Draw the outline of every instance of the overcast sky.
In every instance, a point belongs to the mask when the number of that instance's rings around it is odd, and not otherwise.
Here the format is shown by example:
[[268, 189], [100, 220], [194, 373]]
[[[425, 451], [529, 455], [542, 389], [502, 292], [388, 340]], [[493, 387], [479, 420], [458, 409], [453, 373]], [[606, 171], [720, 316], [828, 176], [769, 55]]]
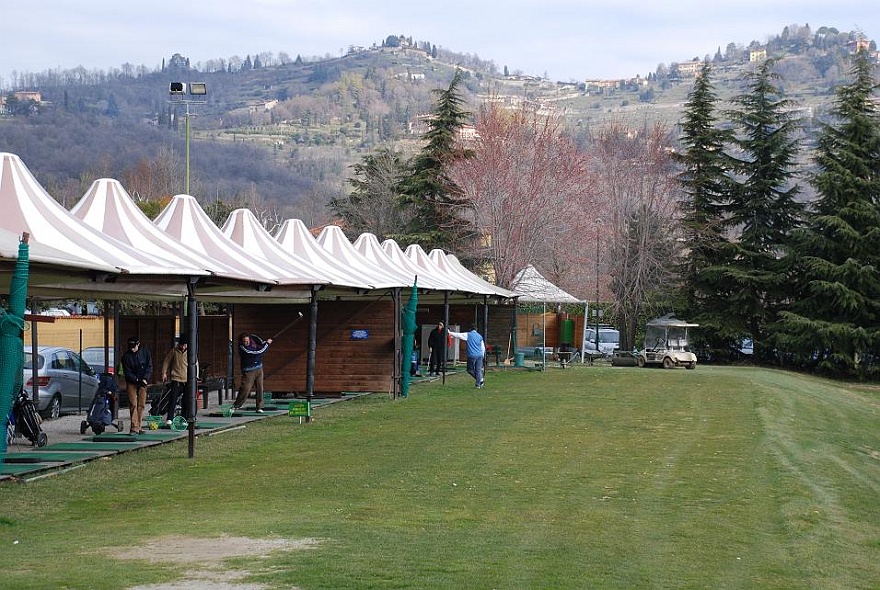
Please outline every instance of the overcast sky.
[[155, 67], [175, 52], [190, 58], [192, 64], [218, 58], [284, 52], [292, 57], [337, 56], [351, 45], [372, 46], [394, 33], [494, 62], [497, 67], [563, 81], [597, 78], [624, 78], [655, 71], [658, 65], [711, 55], [731, 42], [746, 45], [753, 40], [762, 42], [791, 24], [834, 27], [842, 31], [861, 29], [870, 40], [880, 38], [880, 8], [875, 0], [721, 0], [648, 1], [644, 0], [308, 0], [213, 0], [206, 2], [191, 0], [43, 0], [35, 2], [6, 0], [0, 12], [0, 86], [8, 85], [11, 72], [41, 72], [48, 69], [78, 67], [106, 70], [127, 63]]

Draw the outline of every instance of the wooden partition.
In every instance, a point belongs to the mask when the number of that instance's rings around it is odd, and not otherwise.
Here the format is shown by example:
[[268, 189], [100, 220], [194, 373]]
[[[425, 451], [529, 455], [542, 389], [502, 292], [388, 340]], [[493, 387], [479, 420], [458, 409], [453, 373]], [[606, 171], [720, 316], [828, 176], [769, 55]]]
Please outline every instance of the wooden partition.
[[[319, 306], [317, 329], [316, 366], [314, 388], [314, 395], [337, 395], [342, 392], [362, 392], [391, 391], [394, 359], [394, 338], [393, 305], [389, 296], [376, 299], [353, 302], [322, 302]], [[237, 347], [238, 335], [243, 332], [255, 334], [264, 340], [271, 337], [303, 313], [303, 319], [278, 337], [264, 356], [265, 390], [285, 394], [305, 394], [309, 330], [309, 309], [307, 305], [251, 305], [239, 304], [235, 307], [233, 332]], [[234, 372], [236, 385], [240, 377], [239, 359], [236, 351]]]

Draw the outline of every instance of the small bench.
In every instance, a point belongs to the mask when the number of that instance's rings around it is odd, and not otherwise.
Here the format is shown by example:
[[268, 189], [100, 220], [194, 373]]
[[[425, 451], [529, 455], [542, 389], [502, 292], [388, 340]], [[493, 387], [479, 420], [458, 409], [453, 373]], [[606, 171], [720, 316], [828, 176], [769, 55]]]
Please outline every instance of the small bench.
[[208, 378], [198, 382], [197, 389], [197, 405], [200, 397], [202, 401], [202, 408], [207, 410], [208, 404], [208, 394], [213, 391], [218, 392], [218, 405], [223, 405], [223, 398], [226, 388], [226, 379], [221, 377], [219, 378]]

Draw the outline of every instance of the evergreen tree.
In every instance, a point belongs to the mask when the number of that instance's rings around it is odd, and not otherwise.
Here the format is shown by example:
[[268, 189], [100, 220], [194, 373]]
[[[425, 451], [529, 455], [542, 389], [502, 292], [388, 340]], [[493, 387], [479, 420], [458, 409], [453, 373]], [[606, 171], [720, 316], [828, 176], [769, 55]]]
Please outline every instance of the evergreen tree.
[[114, 94], [112, 92], [108, 98], [105, 114], [110, 117], [115, 117], [119, 116], [119, 108]]
[[352, 190], [346, 197], [333, 198], [328, 205], [334, 213], [344, 220], [347, 231], [353, 238], [365, 232], [374, 233], [379, 239], [396, 238], [404, 231], [406, 224], [403, 217], [407, 212], [398, 207], [400, 193], [401, 179], [407, 174], [407, 163], [399, 153], [387, 147], [382, 147], [373, 154], [368, 154], [358, 163], [353, 166], [354, 176], [347, 180]]
[[792, 113], [793, 102], [782, 97], [782, 92], [773, 82], [779, 77], [771, 71], [776, 60], [768, 59], [747, 75], [747, 91], [732, 100], [739, 108], [730, 112], [730, 119], [738, 127], [733, 146], [736, 152], [736, 183], [726, 210], [726, 225], [735, 238], [729, 251], [727, 276], [732, 288], [729, 295], [729, 320], [734, 328], [753, 338], [756, 358], [768, 359], [772, 354], [772, 348], [766, 340], [768, 326], [776, 321], [782, 304], [788, 296], [786, 267], [789, 263], [789, 236], [802, 222], [805, 207], [795, 199], [801, 190], [793, 181], [799, 144], [794, 135], [799, 131], [800, 123]]
[[401, 205], [412, 208], [414, 214], [407, 231], [409, 243], [420, 243], [425, 248], [442, 248], [452, 252], [474, 237], [473, 224], [463, 216], [465, 205], [460, 196], [460, 190], [447, 176], [445, 167], [456, 159], [470, 157], [470, 151], [457, 147], [457, 134], [467, 120], [470, 114], [462, 108], [463, 100], [458, 90], [462, 80], [462, 71], [458, 69], [447, 89], [436, 91], [438, 99], [431, 117], [428, 122], [428, 129], [423, 138], [427, 143], [412, 160], [409, 177], [404, 180]]
[[702, 328], [696, 338], [704, 340], [701, 344], [713, 349], [727, 348], [734, 335], [726, 333], [728, 311], [726, 305], [730, 293], [724, 278], [724, 252], [729, 246], [723, 227], [723, 208], [729, 199], [732, 161], [723, 150], [731, 135], [718, 127], [716, 115], [717, 97], [712, 80], [712, 65], [704, 63], [686, 102], [681, 129], [680, 143], [682, 150], [675, 158], [683, 170], [678, 177], [684, 194], [681, 206], [685, 256], [679, 268], [681, 309], [681, 316], [700, 324]]
[[815, 159], [817, 170], [810, 177], [818, 195], [805, 228], [795, 234], [795, 250], [797, 257], [797, 297], [788, 312], [783, 312], [779, 328], [778, 344], [792, 362], [810, 365], [827, 374], [867, 376], [874, 370], [870, 361], [880, 345], [880, 250], [877, 246], [880, 235], [880, 122], [874, 97], [877, 88], [867, 53], [862, 51], [856, 55], [850, 74], [853, 81], [838, 88], [832, 114], [834, 121], [821, 129]]

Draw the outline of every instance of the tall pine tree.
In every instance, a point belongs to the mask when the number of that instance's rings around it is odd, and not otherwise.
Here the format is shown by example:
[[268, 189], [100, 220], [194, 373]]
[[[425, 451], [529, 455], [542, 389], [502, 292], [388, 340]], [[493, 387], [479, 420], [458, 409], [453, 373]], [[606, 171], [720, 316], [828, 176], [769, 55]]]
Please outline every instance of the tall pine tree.
[[795, 234], [797, 291], [791, 309], [783, 314], [779, 326], [778, 345], [792, 361], [812, 366], [827, 374], [868, 376], [874, 369], [865, 359], [872, 359], [880, 348], [880, 199], [880, 121], [873, 95], [877, 89], [867, 52], [861, 51], [856, 55], [850, 75], [853, 81], [838, 88], [832, 114], [834, 120], [822, 128], [815, 157], [816, 171], [810, 179], [818, 194], [805, 228]]
[[448, 88], [436, 92], [438, 96], [434, 111], [428, 123], [428, 129], [423, 138], [427, 144], [412, 158], [410, 176], [403, 181], [402, 205], [414, 209], [404, 242], [417, 243], [426, 248], [440, 248], [454, 252], [464, 243], [474, 238], [473, 224], [466, 215], [466, 204], [461, 198], [459, 188], [449, 178], [446, 172], [447, 165], [459, 158], [470, 157], [471, 152], [460, 147], [457, 140], [459, 131], [467, 121], [470, 115], [463, 107], [463, 100], [459, 88], [462, 82], [462, 70], [457, 70]]
[[726, 208], [726, 225], [733, 239], [728, 254], [726, 277], [730, 288], [728, 304], [728, 325], [754, 339], [755, 356], [766, 361], [772, 356], [773, 347], [767, 340], [767, 328], [777, 320], [780, 308], [788, 295], [786, 266], [789, 262], [789, 236], [802, 222], [805, 207], [796, 198], [801, 188], [792, 180], [796, 174], [796, 160], [799, 148], [796, 134], [800, 129], [800, 123], [793, 114], [793, 102], [782, 97], [782, 91], [773, 83], [778, 77], [772, 70], [776, 60], [766, 60], [747, 76], [747, 91], [732, 100], [736, 108], [728, 114], [738, 131], [731, 147], [735, 158], [736, 183]]
[[684, 195], [681, 205], [685, 255], [679, 268], [681, 283], [681, 316], [701, 324], [702, 328], [696, 338], [704, 342], [698, 343], [713, 349], [725, 348], [735, 335], [726, 333], [728, 311], [726, 305], [729, 296], [722, 264], [724, 250], [728, 247], [728, 241], [724, 233], [723, 208], [730, 198], [732, 161], [723, 150], [730, 139], [730, 133], [718, 127], [716, 113], [718, 100], [712, 80], [712, 66], [706, 61], [696, 79], [685, 106], [680, 138], [681, 152], [675, 156], [682, 169], [679, 179]]

